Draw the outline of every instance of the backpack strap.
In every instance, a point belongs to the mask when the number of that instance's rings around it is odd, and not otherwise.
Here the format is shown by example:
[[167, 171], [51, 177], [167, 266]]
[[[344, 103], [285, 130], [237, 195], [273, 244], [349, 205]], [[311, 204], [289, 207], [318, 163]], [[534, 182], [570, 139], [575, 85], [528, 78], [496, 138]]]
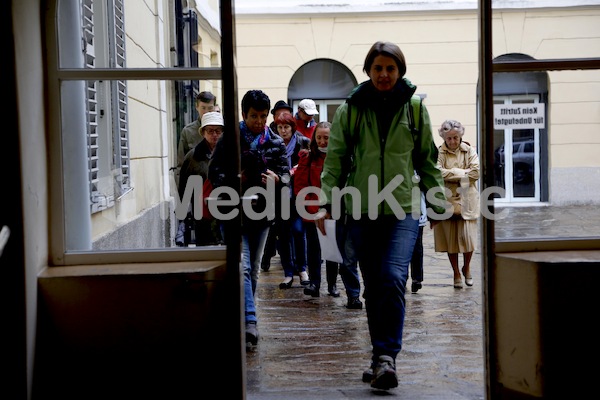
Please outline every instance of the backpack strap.
[[[358, 142], [359, 134], [359, 120], [362, 113], [362, 110], [351, 105], [352, 104], [347, 103], [347, 124], [349, 132], [349, 135], [346, 135], [345, 140], [349, 145], [346, 154], [342, 163], [342, 176], [344, 176], [344, 180], [343, 182], [345, 185], [345, 180], [348, 176], [352, 167], [354, 160], [354, 153], [356, 146]], [[354, 109], [358, 109], [358, 115], [353, 115], [352, 110]]]
[[359, 135], [358, 129], [359, 125], [359, 120], [362, 113], [362, 109], [358, 108], [358, 114], [353, 118], [352, 114], [352, 110], [354, 107], [350, 104], [348, 104], [347, 111], [347, 125], [350, 130], [350, 136], [349, 138], [353, 148], [354, 148], [357, 143]]
[[[410, 101], [410, 105], [408, 108], [408, 120], [410, 129], [413, 136], [413, 139], [416, 143], [417, 135], [420, 134], [420, 119], [422, 108], [422, 99], [417, 95], [413, 95]], [[415, 113], [415, 108], [418, 110]], [[417, 127], [418, 122], [419, 126]]]
[[419, 137], [421, 133], [421, 121], [420, 119], [422, 111], [422, 101], [421, 97], [417, 95], [413, 95], [410, 100], [407, 104], [408, 109], [407, 114], [409, 126], [413, 139], [413, 151], [412, 156], [413, 162], [413, 166], [417, 172], [420, 170], [421, 161], [419, 156], [420, 150], [420, 142]]

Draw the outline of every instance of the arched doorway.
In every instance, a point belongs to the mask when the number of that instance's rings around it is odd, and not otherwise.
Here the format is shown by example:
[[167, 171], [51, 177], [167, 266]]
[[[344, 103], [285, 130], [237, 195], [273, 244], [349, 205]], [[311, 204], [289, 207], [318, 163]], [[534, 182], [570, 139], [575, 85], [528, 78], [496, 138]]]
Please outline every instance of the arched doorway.
[[317, 122], [326, 120], [331, 121], [338, 106], [343, 102], [350, 92], [357, 84], [356, 79], [350, 70], [344, 65], [337, 61], [329, 59], [317, 59], [308, 62], [303, 65], [295, 72], [290, 81], [288, 88], [288, 97], [289, 103], [294, 109], [294, 113], [296, 112], [298, 103], [305, 98], [314, 99], [320, 114], [314, 117]]

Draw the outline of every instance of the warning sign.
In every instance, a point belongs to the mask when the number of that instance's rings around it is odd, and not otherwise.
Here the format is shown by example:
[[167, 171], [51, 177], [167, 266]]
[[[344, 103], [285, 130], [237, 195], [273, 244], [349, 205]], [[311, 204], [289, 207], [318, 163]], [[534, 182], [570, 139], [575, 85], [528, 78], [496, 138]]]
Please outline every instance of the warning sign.
[[528, 104], [498, 104], [494, 105], [494, 129], [500, 130], [509, 129], [545, 129], [545, 103], [530, 103]]

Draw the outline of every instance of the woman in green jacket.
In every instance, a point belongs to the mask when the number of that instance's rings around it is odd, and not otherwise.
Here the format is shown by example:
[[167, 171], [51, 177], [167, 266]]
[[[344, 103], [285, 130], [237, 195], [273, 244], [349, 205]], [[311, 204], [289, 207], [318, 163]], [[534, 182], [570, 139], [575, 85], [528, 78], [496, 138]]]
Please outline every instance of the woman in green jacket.
[[[406, 70], [405, 58], [398, 46], [388, 42], [376, 42], [366, 56], [363, 69], [370, 79], [357, 86], [334, 114], [327, 156], [322, 175], [322, 201], [327, 212], [315, 222], [324, 234], [324, 218], [339, 218], [340, 208], [352, 215], [348, 220], [348, 230], [357, 254], [364, 281], [364, 295], [372, 346], [372, 365], [363, 374], [363, 382], [370, 382], [372, 387], [385, 390], [396, 387], [398, 383], [395, 366], [395, 360], [402, 347], [402, 336], [405, 312], [405, 293], [408, 270], [418, 231], [420, 211], [420, 190], [425, 191], [431, 219], [445, 212], [444, 182], [436, 166], [437, 150], [433, 140], [428, 112], [415, 94], [416, 88], [405, 76]], [[341, 207], [340, 188], [349, 193], [344, 195], [345, 207]], [[416, 170], [421, 180], [413, 177]]]

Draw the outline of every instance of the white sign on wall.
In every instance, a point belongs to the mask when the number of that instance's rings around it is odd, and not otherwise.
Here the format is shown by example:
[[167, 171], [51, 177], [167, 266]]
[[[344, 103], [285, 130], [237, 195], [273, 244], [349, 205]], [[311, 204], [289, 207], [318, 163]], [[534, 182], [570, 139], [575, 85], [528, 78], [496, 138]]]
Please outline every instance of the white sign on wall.
[[530, 103], [528, 104], [494, 104], [494, 129], [500, 130], [509, 129], [545, 129], [545, 103]]

